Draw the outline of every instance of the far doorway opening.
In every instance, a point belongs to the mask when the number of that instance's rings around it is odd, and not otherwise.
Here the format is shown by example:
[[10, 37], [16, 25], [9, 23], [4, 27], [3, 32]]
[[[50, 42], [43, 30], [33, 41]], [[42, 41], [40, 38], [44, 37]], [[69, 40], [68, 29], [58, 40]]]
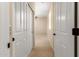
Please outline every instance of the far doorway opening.
[[[34, 18], [34, 46], [33, 49], [30, 55], [31, 57], [52, 57], [53, 56], [53, 46], [52, 43], [53, 43], [52, 30], [51, 28], [53, 27], [51, 26], [52, 24], [51, 24], [51, 16], [53, 16], [51, 15], [52, 13], [51, 13], [51, 9], [52, 9], [51, 3], [42, 3], [40, 2], [40, 3], [35, 3], [35, 18]], [[45, 7], [45, 9], [43, 9], [43, 7]], [[41, 13], [39, 14], [39, 13]], [[38, 7], [39, 6], [39, 7]], [[42, 9], [41, 9], [42, 8]]]

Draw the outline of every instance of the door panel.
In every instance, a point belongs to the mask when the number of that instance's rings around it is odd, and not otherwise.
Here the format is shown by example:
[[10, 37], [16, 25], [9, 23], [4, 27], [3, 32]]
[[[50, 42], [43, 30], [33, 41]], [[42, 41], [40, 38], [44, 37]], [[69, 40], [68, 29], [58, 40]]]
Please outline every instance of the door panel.
[[24, 10], [25, 7], [26, 9], [26, 4], [24, 3], [17, 2], [19, 3], [14, 3], [14, 18], [16, 19], [13, 19], [13, 36], [15, 39], [15, 41], [13, 43], [13, 56], [15, 56], [19, 57], [17, 56], [21, 57], [26, 56], [26, 47], [27, 49], [26, 42], [26, 29], [25, 31], [23, 26], [27, 24], [24, 23], [25, 18], [24, 20], [25, 16], [24, 11], [26, 13]]
[[33, 47], [33, 36], [32, 29], [33, 31], [32, 26], [33, 26], [32, 23], [33, 18], [32, 15], [33, 17], [32, 11], [27, 3], [22, 2], [18, 2], [13, 4], [14, 6], [13, 5], [14, 9], [13, 15], [14, 13], [13, 18], [13, 36], [15, 39], [15, 41], [13, 43], [13, 56], [20, 57], [28, 56], [31, 51]]
[[65, 2], [61, 3], [63, 2], [58, 3], [60, 2], [56, 3], [54, 3], [55, 8], [54, 12], [55, 16], [54, 20], [55, 18], [54, 22], [55, 20], [55, 22], [54, 26], [55, 24], [54, 31], [56, 34], [54, 37], [54, 52], [56, 57], [70, 57], [74, 56], [74, 36], [72, 34], [72, 28], [74, 28], [74, 3], [71, 3], [67, 2], [69, 3]]

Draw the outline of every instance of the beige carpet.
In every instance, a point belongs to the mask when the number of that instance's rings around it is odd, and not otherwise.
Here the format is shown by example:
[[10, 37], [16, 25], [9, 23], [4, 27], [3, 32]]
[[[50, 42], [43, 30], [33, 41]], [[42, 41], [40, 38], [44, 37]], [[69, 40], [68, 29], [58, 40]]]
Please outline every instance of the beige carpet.
[[35, 46], [29, 56], [30, 57], [53, 57], [53, 50], [50, 45], [49, 40], [48, 40], [46, 35], [36, 35], [35, 40]]

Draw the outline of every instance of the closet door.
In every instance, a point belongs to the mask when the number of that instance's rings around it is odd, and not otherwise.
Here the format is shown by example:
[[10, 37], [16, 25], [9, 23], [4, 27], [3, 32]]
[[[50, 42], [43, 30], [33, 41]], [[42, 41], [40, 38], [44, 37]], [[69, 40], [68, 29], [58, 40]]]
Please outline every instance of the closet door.
[[74, 28], [74, 3], [70, 2], [56, 2], [58, 3], [54, 3], [54, 9], [55, 7], [54, 12], [54, 24], [55, 22], [54, 27], [54, 31], [53, 36], [54, 34], [54, 56], [57, 57], [74, 57], [74, 36], [72, 34], [72, 28]]

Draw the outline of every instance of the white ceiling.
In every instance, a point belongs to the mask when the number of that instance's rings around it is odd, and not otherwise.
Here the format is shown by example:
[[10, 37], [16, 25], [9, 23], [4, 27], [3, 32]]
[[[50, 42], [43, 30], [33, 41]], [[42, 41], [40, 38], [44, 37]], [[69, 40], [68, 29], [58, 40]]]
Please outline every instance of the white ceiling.
[[35, 16], [40, 17], [44, 17], [48, 15], [50, 6], [50, 3], [46, 2], [35, 2]]

